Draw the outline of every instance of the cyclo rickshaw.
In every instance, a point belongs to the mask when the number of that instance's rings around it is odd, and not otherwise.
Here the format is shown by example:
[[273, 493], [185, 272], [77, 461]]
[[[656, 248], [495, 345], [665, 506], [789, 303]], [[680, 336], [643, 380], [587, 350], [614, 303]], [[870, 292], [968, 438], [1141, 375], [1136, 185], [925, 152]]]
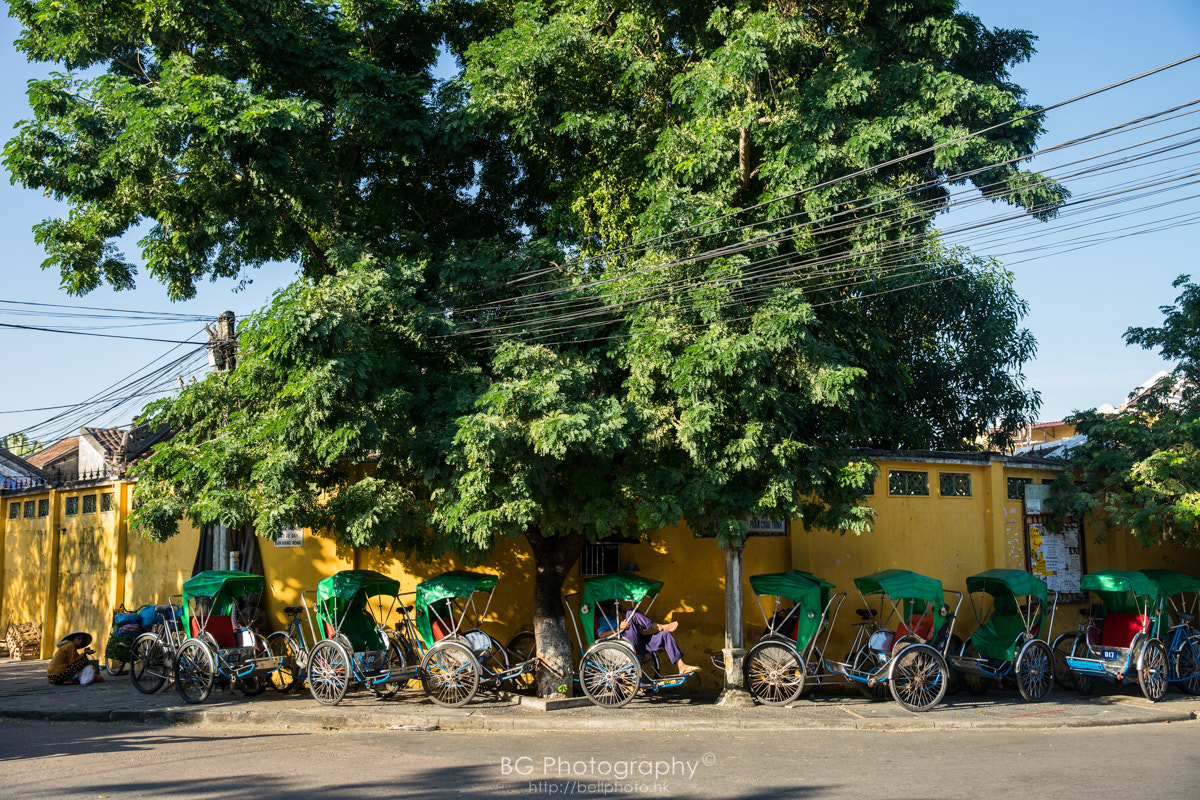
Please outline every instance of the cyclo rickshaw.
[[[1044, 581], [1022, 570], [1008, 569], [993, 569], [967, 578], [966, 587], [979, 628], [964, 643], [959, 653], [950, 655], [951, 665], [962, 673], [968, 690], [981, 695], [991, 680], [1015, 682], [1023, 698], [1029, 702], [1040, 702], [1047, 697], [1054, 684], [1054, 657], [1049, 644], [1042, 637], [1043, 631], [1051, 631], [1057, 602], [1057, 591], [1049, 610], [1049, 625], [1047, 621], [1048, 589]], [[985, 595], [991, 598], [990, 605], [985, 603]]]
[[1153, 702], [1160, 700], [1166, 692], [1168, 674], [1166, 649], [1158, 635], [1160, 616], [1163, 610], [1162, 598], [1155, 583], [1140, 572], [1108, 570], [1083, 575], [1079, 589], [1099, 598], [1103, 614], [1086, 612], [1086, 631], [1074, 638], [1070, 653], [1065, 656], [1066, 665], [1071, 671], [1076, 689], [1083, 695], [1092, 693], [1097, 677], [1112, 683], [1137, 682], [1146, 698]]
[[[787, 705], [799, 698], [808, 686], [827, 684], [841, 677], [825, 671], [823, 653], [827, 648], [833, 624], [845, 596], [844, 592], [833, 592], [835, 586], [807, 572], [793, 571], [751, 576], [749, 580], [767, 629], [760, 639], [748, 652], [743, 663], [745, 685], [755, 700], [766, 705]], [[763, 597], [773, 597], [771, 613], [763, 603]], [[714, 662], [720, 669], [725, 665], [714, 658]], [[819, 647], [818, 641], [824, 631], [825, 636]]]
[[[470, 702], [481, 688], [499, 689], [503, 683], [510, 681], [522, 687], [528, 686], [537, 663], [534, 635], [529, 631], [518, 632], [505, 647], [480, 628], [490, 606], [498, 580], [496, 576], [465, 571], [451, 571], [422, 582], [417, 586], [414, 606], [418, 630], [426, 649], [420, 663], [420, 678], [427, 696], [440, 706], [457, 707]], [[477, 596], [487, 594], [481, 610], [476, 603]]]
[[[827, 668], [853, 682], [868, 699], [883, 699], [889, 690], [895, 700], [910, 711], [926, 711], [937, 705], [945, 696], [951, 675], [946, 659], [951, 646], [954, 620], [962, 600], [962, 593], [943, 589], [941, 582], [906, 570], [892, 569], [855, 579], [855, 585], [866, 607], [855, 611], [861, 619], [846, 662], [827, 661]], [[958, 596], [953, 612], [944, 600], [947, 593]]]
[[1195, 626], [1200, 613], [1200, 579], [1170, 570], [1140, 570], [1155, 583], [1164, 601], [1164, 609], [1159, 621], [1159, 629], [1167, 651], [1168, 683], [1175, 683], [1184, 692], [1191, 695], [1200, 695], [1200, 634]]
[[[390, 697], [405, 683], [417, 675], [417, 663], [421, 650], [406, 607], [399, 601], [400, 586], [398, 581], [371, 570], [345, 570], [321, 580], [316, 591], [304, 593], [315, 595], [316, 630], [312, 634], [324, 636], [305, 654], [297, 645], [297, 658], [306, 661], [306, 677], [312, 697], [324, 705], [338, 705], [352, 687], [368, 688], [380, 697]], [[386, 623], [395, 612], [401, 616], [396, 631], [386, 630]], [[293, 616], [299, 609], [291, 608], [287, 612]]]
[[180, 646], [174, 665], [175, 688], [187, 703], [202, 703], [207, 699], [214, 685], [237, 688], [249, 697], [259, 694], [266, 688], [269, 674], [280, 666], [282, 659], [270, 655], [265, 639], [249, 630], [246, 622], [249, 612], [261, 596], [265, 583], [263, 576], [230, 570], [203, 571], [183, 583], [183, 625], [189, 636]]
[[626, 571], [585, 579], [577, 616], [571, 619], [581, 654], [578, 679], [584, 693], [594, 704], [609, 708], [623, 707], [633, 700], [643, 686], [653, 691], [681, 686], [694, 674], [665, 674], [660, 667], [658, 653], [638, 653], [635, 647], [620, 631], [620, 624], [630, 610], [647, 614], [664, 584]]

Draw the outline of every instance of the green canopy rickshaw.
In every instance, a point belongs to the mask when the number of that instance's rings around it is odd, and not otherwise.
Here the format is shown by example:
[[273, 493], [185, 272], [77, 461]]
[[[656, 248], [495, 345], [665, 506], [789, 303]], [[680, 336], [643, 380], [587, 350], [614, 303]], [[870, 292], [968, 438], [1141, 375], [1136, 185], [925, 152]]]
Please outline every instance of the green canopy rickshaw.
[[1168, 683], [1174, 683], [1184, 692], [1191, 695], [1200, 695], [1200, 632], [1196, 627], [1196, 621], [1200, 614], [1200, 579], [1170, 570], [1151, 569], [1140, 571], [1154, 582], [1164, 600], [1164, 606], [1158, 622], [1160, 635], [1167, 649]]
[[[989, 680], [1014, 680], [1020, 693], [1028, 702], [1039, 702], [1047, 696], [1054, 683], [1054, 658], [1050, 647], [1041, 634], [1051, 629], [1057, 602], [1057, 592], [1049, 609], [1050, 625], [1046, 623], [1049, 591], [1045, 582], [1025, 571], [1012, 569], [993, 569], [968, 577], [966, 587], [979, 628], [963, 644], [960, 652], [950, 656], [951, 664], [963, 674], [967, 688], [978, 695], [985, 691]], [[991, 597], [990, 604], [985, 604], [985, 596]]]
[[1100, 601], [1103, 617], [1091, 616], [1085, 633], [1074, 635], [1070, 652], [1064, 658], [1073, 675], [1075, 687], [1081, 694], [1091, 694], [1096, 677], [1113, 683], [1137, 682], [1146, 698], [1153, 702], [1162, 698], [1166, 692], [1168, 672], [1166, 649], [1159, 637], [1159, 622], [1164, 603], [1157, 585], [1142, 572], [1108, 570], [1083, 575], [1079, 588]]
[[235, 686], [249, 696], [257, 695], [266, 688], [266, 677], [280, 665], [281, 659], [271, 656], [264, 638], [248, 629], [250, 614], [258, 605], [265, 583], [263, 576], [232, 570], [214, 570], [199, 573], [184, 583], [182, 591], [183, 626], [190, 636], [180, 646], [174, 665], [174, 674], [177, 691], [187, 703], [201, 703], [207, 699], [214, 685]]
[[[416, 676], [416, 661], [421, 652], [408, 610], [399, 600], [400, 584], [396, 580], [371, 570], [345, 570], [321, 580], [315, 593], [316, 635], [324, 636], [304, 658], [307, 662], [307, 682], [314, 698], [325, 705], [337, 705], [353, 686], [362, 686], [385, 698], [394, 695], [404, 683]], [[401, 616], [395, 630], [388, 629], [387, 622], [395, 613]]]
[[618, 572], [585, 579], [576, 619], [572, 617], [577, 643], [582, 653], [578, 679], [585, 694], [594, 704], [609, 708], [623, 707], [633, 700], [642, 686], [657, 691], [682, 685], [695, 673], [665, 675], [659, 665], [657, 653], [638, 652], [636, 645], [621, 633], [621, 623], [631, 611], [647, 613], [663, 587], [662, 582], [628, 572]]
[[[522, 687], [530, 685], [537, 661], [534, 637], [532, 631], [522, 631], [513, 636], [506, 648], [481, 628], [491, 603], [498, 581], [497, 576], [466, 571], [451, 571], [422, 582], [416, 589], [415, 615], [424, 646], [428, 648], [421, 662], [420, 675], [426, 694], [438, 704], [451, 707], [464, 705], [474, 697], [480, 687], [497, 688], [510, 680]], [[477, 595], [487, 595], [481, 610], [476, 606]]]
[[[821, 685], [836, 676], [824, 670], [823, 652], [827, 647], [833, 624], [846, 593], [834, 593], [835, 586], [805, 571], [792, 570], [787, 572], [755, 575], [750, 577], [750, 584], [766, 626], [764, 633], [747, 654], [743, 663], [745, 685], [756, 701], [768, 705], [788, 705], [800, 697], [807, 685]], [[773, 597], [773, 606], [770, 612], [763, 604], [763, 597]], [[824, 630], [826, 634], [823, 646], [818, 648], [819, 634]], [[714, 663], [723, 670], [723, 663], [714, 658]]]
[[[906, 570], [890, 569], [855, 579], [855, 585], [866, 607], [856, 611], [861, 620], [846, 662], [827, 661], [828, 669], [851, 680], [869, 698], [882, 699], [889, 690], [894, 699], [909, 710], [924, 711], [936, 706], [946, 694], [951, 672], [946, 660], [953, 638], [953, 623], [962, 599], [962, 593], [943, 589], [941, 581]], [[947, 593], [958, 597], [952, 612], [945, 601]]]

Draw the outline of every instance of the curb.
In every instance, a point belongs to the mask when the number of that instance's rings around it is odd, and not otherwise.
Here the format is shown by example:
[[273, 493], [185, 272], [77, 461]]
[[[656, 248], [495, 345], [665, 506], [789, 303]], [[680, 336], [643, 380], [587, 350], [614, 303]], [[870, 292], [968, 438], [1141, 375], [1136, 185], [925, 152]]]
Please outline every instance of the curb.
[[1188, 711], [1164, 711], [1137, 717], [1124, 715], [1112, 719], [1103, 715], [1085, 718], [1051, 718], [1039, 715], [1021, 719], [940, 719], [928, 713], [906, 717], [829, 721], [801, 720], [796, 721], [727, 719], [653, 719], [616, 713], [574, 719], [456, 714], [316, 714], [215, 710], [151, 710], [147, 711], [35, 710], [0, 709], [0, 718], [54, 722], [130, 723], [164, 725], [247, 725], [318, 730], [499, 731], [527, 732], [542, 731], [571, 731], [590, 732], [610, 730], [758, 730], [803, 731], [830, 730], [903, 732], [908, 731], [1078, 728], [1196, 721], [1197, 713]]

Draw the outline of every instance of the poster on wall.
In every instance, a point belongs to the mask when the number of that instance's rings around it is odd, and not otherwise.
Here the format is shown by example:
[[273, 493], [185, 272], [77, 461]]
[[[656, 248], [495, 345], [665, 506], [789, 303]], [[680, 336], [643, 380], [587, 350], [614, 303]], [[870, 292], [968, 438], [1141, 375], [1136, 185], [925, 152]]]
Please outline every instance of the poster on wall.
[[274, 542], [274, 546], [278, 548], [285, 547], [303, 547], [303, 528], [299, 527], [284, 528]]
[[1050, 530], [1042, 522], [1031, 522], [1028, 527], [1030, 572], [1046, 581], [1048, 588], [1067, 595], [1080, 594], [1080, 580], [1082, 576], [1082, 557], [1079, 522], [1075, 521], [1065, 521], [1055, 530]]

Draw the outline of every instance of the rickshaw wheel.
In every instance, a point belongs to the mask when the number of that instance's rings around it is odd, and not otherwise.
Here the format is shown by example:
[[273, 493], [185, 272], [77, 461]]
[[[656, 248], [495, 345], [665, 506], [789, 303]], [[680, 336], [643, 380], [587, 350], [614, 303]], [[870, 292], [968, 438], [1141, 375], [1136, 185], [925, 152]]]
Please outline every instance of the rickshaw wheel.
[[1159, 640], [1151, 639], [1144, 644], [1140, 650], [1137, 664], [1138, 682], [1145, 697], [1152, 702], [1157, 702], [1165, 696], [1167, 689], [1167, 664], [1165, 648]]
[[[536, 638], [532, 631], [521, 631], [514, 635], [509, 641], [505, 648], [509, 658], [510, 665], [522, 664], [536, 657]], [[512, 682], [517, 689], [530, 689], [536, 684], [536, 675], [532, 672], [526, 672], [514, 678]]]
[[[964, 672], [962, 676], [963, 683], [970, 695], [977, 696], [982, 696], [986, 694], [989, 688], [989, 681], [985, 677]], [[972, 641], [969, 639], [961, 647], [960, 655], [964, 658], [978, 659], [980, 657]]]
[[204, 703], [211, 693], [216, 678], [216, 666], [212, 651], [200, 639], [192, 638], [184, 642], [176, 659], [174, 672], [176, 689], [184, 701], [190, 704]]
[[1040, 702], [1046, 698], [1053, 687], [1054, 657], [1048, 645], [1041, 640], [1031, 640], [1019, 651], [1015, 668], [1017, 687], [1024, 699], [1029, 702]]
[[579, 680], [584, 693], [594, 704], [608, 708], [620, 708], [631, 702], [639, 691], [642, 675], [640, 663], [632, 648], [620, 642], [608, 641], [594, 646], [585, 653], [581, 664]]
[[[384, 637], [386, 645], [385, 668], [392, 672], [400, 672], [404, 670], [406, 662], [403, 650], [392, 636], [385, 633]], [[407, 680], [397, 680], [376, 684], [372, 684], [371, 689], [379, 699], [388, 699], [394, 697]]]
[[[260, 695], [266, 690], [269, 682], [269, 677], [260, 674], [245, 677], [237, 680], [237, 685], [242, 694], [248, 697]], [[259, 659], [270, 658], [270, 651], [266, 639], [259, 634], [252, 634], [254, 643], [254, 658]]]
[[148, 695], [161, 689], [166, 680], [166, 662], [164, 649], [156, 634], [146, 633], [138, 636], [130, 648], [130, 680], [138, 691]]
[[[870, 647], [864, 644], [855, 655], [852, 661], [852, 668], [857, 672], [867, 673], [872, 672], [879, 666]], [[869, 699], [875, 701], [881, 701], [886, 699], [890, 692], [888, 686], [882, 683], [877, 683], [873, 686], [857, 679], [854, 683], [862, 694]]]
[[1191, 695], [1200, 695], [1200, 635], [1193, 634], [1190, 638], [1183, 640], [1171, 655], [1173, 669], [1179, 688], [1184, 692]]
[[1066, 661], [1066, 656], [1073, 654], [1075, 644], [1081, 635], [1077, 632], [1068, 632], [1062, 634], [1055, 639], [1052, 648], [1054, 660], [1054, 680], [1062, 689], [1076, 689], [1076, 676], [1070, 669]]
[[478, 691], [481, 668], [471, 648], [461, 642], [443, 639], [424, 656], [420, 670], [420, 675], [424, 692], [437, 704], [448, 707], [459, 707], [471, 701]]
[[[1076, 690], [1082, 696], [1091, 695], [1095, 688], [1096, 678], [1092, 675], [1073, 673], [1073, 683]], [[1085, 655], [1089, 652], [1087, 643], [1081, 634], [1076, 634], [1072, 646], [1071, 655], [1078, 657]]]
[[107, 673], [114, 676], [123, 674], [126, 667], [127, 662], [123, 660], [105, 657], [104, 668]]
[[350, 656], [346, 649], [337, 641], [326, 639], [317, 644], [310, 655], [307, 670], [307, 679], [312, 696], [322, 705], [336, 705], [345, 697], [351, 680]]
[[939, 704], [946, 694], [949, 669], [939, 652], [927, 645], [919, 644], [907, 647], [892, 659], [889, 669], [889, 684], [894, 700], [910, 711], [926, 711]]
[[764, 641], [754, 646], [744, 659], [743, 670], [746, 688], [757, 701], [765, 705], [780, 706], [791, 704], [801, 696], [805, 686], [806, 669], [796, 651], [790, 646], [774, 641]]
[[276, 632], [267, 637], [267, 646], [270, 653], [273, 657], [282, 657], [283, 661], [278, 669], [271, 673], [269, 681], [272, 688], [281, 693], [285, 693], [297, 687], [302, 679], [302, 672], [298, 666], [297, 649], [295, 645], [287, 634], [283, 632]]

